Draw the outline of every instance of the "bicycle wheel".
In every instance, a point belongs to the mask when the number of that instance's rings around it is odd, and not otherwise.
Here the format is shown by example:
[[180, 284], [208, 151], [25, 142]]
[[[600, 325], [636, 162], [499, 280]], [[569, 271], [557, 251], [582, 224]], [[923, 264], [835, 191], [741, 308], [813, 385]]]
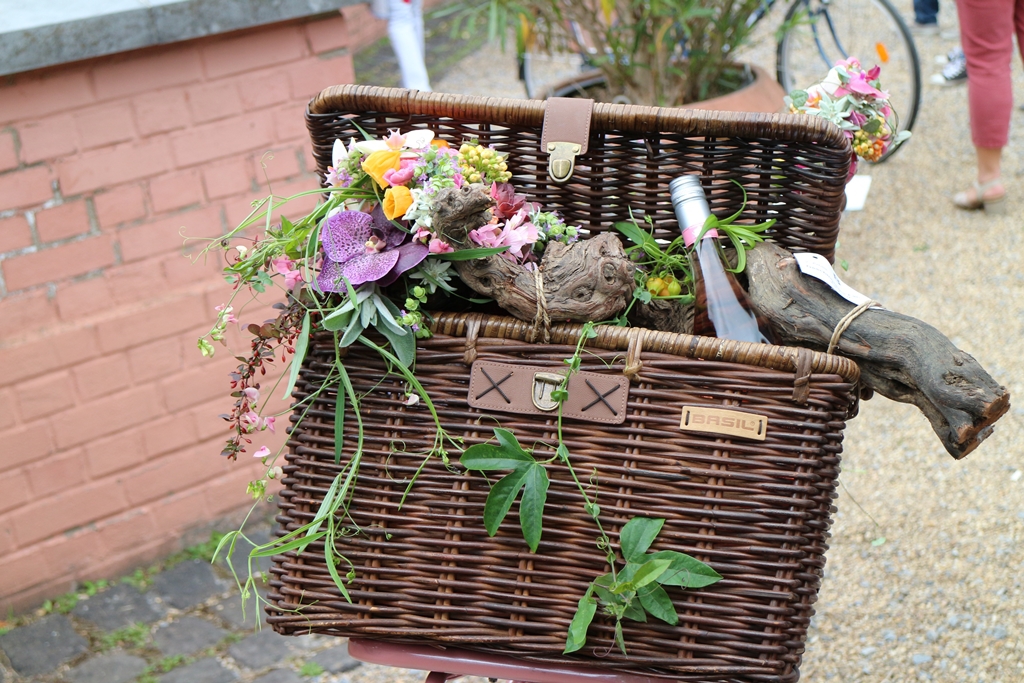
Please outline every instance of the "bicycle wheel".
[[[850, 57], [857, 57], [866, 69], [878, 64], [882, 69], [881, 80], [883, 88], [890, 93], [890, 101], [899, 119], [898, 130], [911, 130], [918, 112], [921, 92], [920, 65], [916, 47], [905, 23], [888, 0], [797, 0], [788, 8], [777, 50], [777, 77], [786, 92], [807, 87], [822, 80], [836, 61]], [[878, 161], [883, 161], [896, 151], [897, 146]]]

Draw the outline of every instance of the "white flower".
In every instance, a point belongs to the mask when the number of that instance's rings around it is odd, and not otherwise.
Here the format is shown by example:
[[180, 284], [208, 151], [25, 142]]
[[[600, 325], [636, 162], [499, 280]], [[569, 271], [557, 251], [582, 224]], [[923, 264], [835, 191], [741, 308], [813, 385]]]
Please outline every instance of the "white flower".
[[414, 393], [413, 394], [409, 394], [403, 403], [405, 405], [410, 407], [415, 406], [420, 402], [420, 398], [418, 394]]
[[354, 148], [367, 155], [377, 151], [385, 151], [390, 149], [417, 150], [428, 147], [433, 139], [434, 133], [429, 130], [417, 129], [403, 135], [398, 134], [397, 130], [394, 130], [387, 140], [366, 140], [354, 143]]
[[841, 80], [836, 67], [833, 67], [828, 73], [826, 77], [820, 84], [821, 89], [830, 96], [834, 96], [836, 91], [842, 84]]

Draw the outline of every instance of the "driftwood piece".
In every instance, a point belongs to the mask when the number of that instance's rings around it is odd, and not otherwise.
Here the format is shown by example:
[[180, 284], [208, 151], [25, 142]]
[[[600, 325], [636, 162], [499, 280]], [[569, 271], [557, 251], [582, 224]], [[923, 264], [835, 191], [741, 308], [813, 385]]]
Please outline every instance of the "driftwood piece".
[[[926, 416], [948, 452], [956, 459], [962, 458], [975, 449], [993, 430], [993, 424], [1009, 409], [1009, 392], [989, 375], [971, 355], [955, 347], [940, 331], [922, 321], [888, 310], [869, 309], [855, 319], [839, 341], [837, 353], [858, 362], [863, 385], [891, 399], [916, 405]], [[766, 241], [747, 254], [746, 272], [752, 302], [769, 320], [781, 343], [826, 350], [837, 322], [855, 307], [817, 279], [802, 275], [790, 252]]]
[[[476, 292], [492, 298], [505, 310], [522, 320], [536, 321], [543, 310], [551, 320], [581, 322], [611, 319], [627, 307], [634, 287], [634, 268], [616, 235], [605, 233], [594, 238], [567, 245], [554, 241], [547, 245], [539, 266], [540, 278], [532, 271], [499, 255], [453, 263], [463, 282]], [[490, 208], [494, 201], [480, 186], [468, 185], [459, 189], [451, 188], [440, 191], [434, 201], [433, 228], [457, 250], [476, 247], [469, 239], [468, 232], [486, 224], [491, 218]], [[543, 304], [538, 306], [537, 282], [542, 282]]]

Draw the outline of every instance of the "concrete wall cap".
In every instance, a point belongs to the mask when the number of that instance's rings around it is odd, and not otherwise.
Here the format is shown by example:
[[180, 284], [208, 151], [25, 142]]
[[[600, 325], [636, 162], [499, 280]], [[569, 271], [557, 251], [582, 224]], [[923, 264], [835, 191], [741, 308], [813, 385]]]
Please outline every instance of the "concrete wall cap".
[[360, 0], [177, 0], [51, 0], [47, 2], [26, 2], [22, 0], [0, 0], [0, 75], [7, 75], [157, 45], [161, 45], [299, 18], [334, 12], [345, 6], [358, 4]]

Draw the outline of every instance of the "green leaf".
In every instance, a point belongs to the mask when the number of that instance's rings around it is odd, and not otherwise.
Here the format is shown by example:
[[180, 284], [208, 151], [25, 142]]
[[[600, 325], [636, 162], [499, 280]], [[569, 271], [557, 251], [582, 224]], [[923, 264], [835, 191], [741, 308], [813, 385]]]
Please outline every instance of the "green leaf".
[[628, 655], [625, 645], [624, 640], [621, 621], [616, 621], [614, 635], [614, 639], [615, 643], [619, 648], [623, 655]]
[[295, 344], [295, 352], [292, 358], [288, 382], [282, 400], [287, 400], [291, 394], [295, 386], [300, 368], [307, 352], [310, 330], [310, 313], [307, 311], [303, 319], [301, 329]]
[[395, 352], [395, 354], [406, 368], [410, 368], [415, 361], [416, 351], [416, 336], [410, 333], [401, 335], [397, 335], [388, 325], [378, 325], [376, 329], [385, 337], [389, 340]]
[[803, 90], [795, 90], [790, 93], [790, 97], [792, 100], [794, 105], [798, 108], [802, 106], [807, 103], [808, 97], [808, 93]]
[[630, 599], [624, 606], [622, 616], [641, 623], [646, 623], [647, 619], [646, 614], [641, 604], [636, 600], [634, 595], [633, 599]]
[[545, 468], [539, 464], [534, 464], [528, 468], [519, 512], [520, 520], [524, 538], [530, 548], [531, 552], [536, 552], [542, 535], [543, 515], [549, 485], [549, 481]]
[[[338, 342], [339, 348], [345, 348], [355, 342], [365, 329], [365, 327], [362, 323], [360, 314], [357, 312], [352, 315], [351, 320]], [[362, 310], [372, 310], [372, 307], [367, 307]]]
[[482, 471], [516, 469], [535, 462], [532, 456], [520, 450], [516, 451], [490, 444], [477, 444], [465, 449], [459, 461], [466, 469]]
[[660, 247], [651, 235], [640, 227], [635, 223], [630, 221], [616, 222], [613, 226], [622, 233], [635, 244], [642, 247], [651, 247], [660, 250]]
[[519, 491], [523, 486], [528, 470], [527, 466], [514, 470], [503, 478], [492, 487], [486, 500], [483, 517], [485, 528], [489, 535], [493, 537], [507, 514]]
[[874, 134], [878, 132], [882, 123], [876, 118], [874, 118], [867, 121], [862, 127], [864, 131], [870, 134]]
[[275, 555], [284, 553], [303, 548], [310, 543], [318, 540], [326, 535], [327, 531], [323, 530], [289, 542], [281, 544], [272, 543], [256, 547], [251, 550], [249, 557], [253, 558], [268, 557]]
[[620, 533], [620, 548], [625, 561], [635, 561], [647, 551], [663, 527], [665, 520], [657, 518], [634, 517], [623, 527]]
[[674, 551], [661, 551], [647, 556], [648, 558], [669, 561], [670, 565], [667, 571], [659, 577], [658, 582], [662, 585], [680, 586], [691, 588], [698, 588], [708, 586], [722, 579], [721, 575], [708, 565], [685, 554]]
[[585, 645], [588, 630], [597, 611], [597, 602], [593, 597], [593, 584], [578, 602], [578, 607], [569, 627], [564, 652], [566, 654], [577, 651]]
[[636, 571], [636, 573], [631, 583], [638, 589], [643, 587], [655, 581], [667, 571], [672, 564], [672, 561], [668, 559], [658, 558], [656, 559], [650, 559], [643, 563]]
[[501, 253], [508, 250], [508, 246], [500, 247], [466, 249], [447, 253], [430, 255], [434, 258], [449, 261], [463, 261], [481, 258]]
[[678, 621], [678, 614], [669, 596], [662, 586], [656, 584], [652, 584], [644, 587], [638, 591], [639, 600], [644, 609], [653, 616], [671, 625], [676, 625]]
[[330, 331], [337, 331], [348, 327], [354, 317], [359, 317], [351, 311], [341, 311], [339, 310], [327, 316], [321, 321], [324, 328]]
[[[495, 436], [502, 448], [512, 452], [519, 452], [527, 455], [515, 436], [510, 430], [502, 428], [494, 428], [494, 432]], [[533, 459], [531, 455], [529, 458], [532, 462]]]

